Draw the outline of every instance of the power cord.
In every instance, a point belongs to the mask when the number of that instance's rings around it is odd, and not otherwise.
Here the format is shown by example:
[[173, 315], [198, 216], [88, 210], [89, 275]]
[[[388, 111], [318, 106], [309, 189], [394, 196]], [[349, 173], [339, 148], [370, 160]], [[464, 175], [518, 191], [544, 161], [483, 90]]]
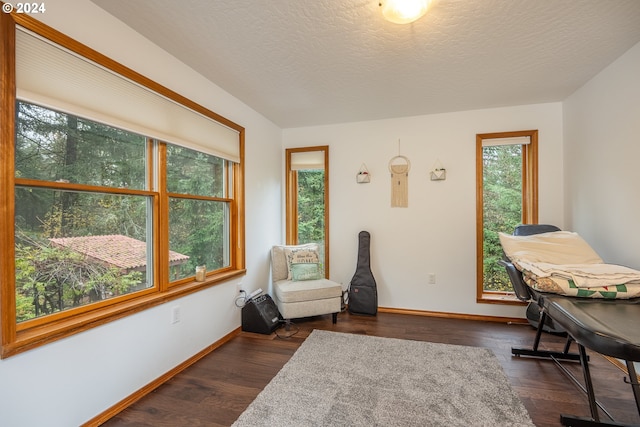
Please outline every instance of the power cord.
[[240, 295], [235, 299], [235, 303], [236, 307], [243, 308], [247, 301], [247, 294], [245, 290], [241, 290], [238, 292], [242, 295]]
[[[288, 339], [294, 336], [295, 335], [299, 332], [299, 327], [294, 323], [287, 319], [288, 320], [280, 320], [280, 323], [285, 325], [284, 329], [288, 333], [284, 335], [281, 335], [278, 331], [282, 329], [282, 328], [275, 329], [275, 333], [278, 338], [283, 339]], [[291, 331], [291, 326], [295, 327], [295, 331]]]

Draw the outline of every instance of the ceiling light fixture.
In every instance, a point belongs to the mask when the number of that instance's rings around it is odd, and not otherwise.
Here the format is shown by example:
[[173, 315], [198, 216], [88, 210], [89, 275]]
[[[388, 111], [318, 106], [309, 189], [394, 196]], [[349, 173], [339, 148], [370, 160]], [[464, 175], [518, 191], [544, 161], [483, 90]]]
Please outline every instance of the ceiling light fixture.
[[381, 0], [379, 3], [383, 17], [388, 21], [399, 24], [405, 24], [413, 22], [422, 17], [427, 11], [432, 0]]

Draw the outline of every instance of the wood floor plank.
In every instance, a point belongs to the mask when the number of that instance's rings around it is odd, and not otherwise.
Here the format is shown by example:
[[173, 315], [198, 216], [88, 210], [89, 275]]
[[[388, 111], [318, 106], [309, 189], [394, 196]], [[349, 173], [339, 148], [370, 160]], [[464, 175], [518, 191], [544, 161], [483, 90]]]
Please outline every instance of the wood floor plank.
[[[403, 314], [380, 313], [376, 316], [358, 316], [340, 313], [337, 325], [332, 324], [330, 315], [296, 321], [298, 332], [290, 338], [279, 338], [276, 334], [264, 335], [243, 332], [105, 423], [105, 427], [230, 426], [283, 366], [314, 329], [453, 344], [487, 347], [494, 351], [514, 389], [523, 402], [536, 426], [560, 427], [560, 414], [588, 416], [589, 410], [585, 395], [551, 361], [511, 356], [511, 347], [530, 347], [535, 335], [534, 329], [526, 325], [507, 324], [469, 320], [427, 317]], [[630, 386], [623, 382], [624, 373], [599, 354], [590, 353], [590, 366], [597, 397], [615, 417], [617, 421], [628, 423], [640, 423]], [[562, 351], [565, 341], [562, 336], [543, 334], [542, 348]], [[582, 375], [579, 363], [567, 363], [567, 368], [582, 381]], [[286, 335], [285, 330], [279, 330], [277, 334]]]

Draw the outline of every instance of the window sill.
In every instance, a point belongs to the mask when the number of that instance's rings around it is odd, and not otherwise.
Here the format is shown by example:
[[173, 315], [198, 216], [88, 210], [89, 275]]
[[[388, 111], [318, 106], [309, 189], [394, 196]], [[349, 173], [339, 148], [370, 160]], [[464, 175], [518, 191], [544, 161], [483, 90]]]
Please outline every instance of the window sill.
[[527, 302], [522, 301], [517, 298], [514, 293], [484, 293], [476, 299], [477, 303], [495, 304], [514, 305], [518, 305], [523, 306], [527, 304]]
[[109, 306], [99, 308], [79, 315], [50, 322], [45, 325], [31, 327], [17, 332], [15, 341], [2, 346], [0, 357], [2, 359], [21, 353], [78, 333], [142, 311], [181, 297], [200, 291], [238, 276], [246, 274], [246, 269], [240, 269], [225, 272], [208, 278], [203, 282], [190, 281], [186, 283], [172, 287], [163, 293], [156, 292], [139, 296], [126, 301]]

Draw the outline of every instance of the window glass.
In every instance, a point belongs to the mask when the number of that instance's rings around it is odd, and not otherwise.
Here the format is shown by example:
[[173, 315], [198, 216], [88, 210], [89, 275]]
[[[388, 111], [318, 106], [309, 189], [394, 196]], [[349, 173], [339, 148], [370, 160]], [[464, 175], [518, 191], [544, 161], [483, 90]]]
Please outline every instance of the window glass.
[[485, 291], [504, 291], [509, 292], [513, 290], [505, 270], [498, 262], [502, 257], [502, 250], [499, 240], [498, 233], [503, 232], [511, 234], [516, 226], [522, 222], [522, 145], [498, 145], [483, 147], [483, 222], [484, 228], [483, 255], [483, 282]]
[[[302, 169], [297, 171], [297, 200], [298, 222], [297, 226], [298, 234], [298, 244], [317, 243], [320, 250], [321, 259], [324, 260], [325, 225], [325, 193], [324, 189], [325, 179], [325, 173], [323, 169]], [[321, 267], [324, 272], [324, 261]]]
[[177, 280], [195, 275], [196, 266], [205, 265], [208, 272], [229, 266], [229, 260], [228, 203], [224, 202], [183, 198], [170, 198], [169, 205], [169, 228], [170, 250], [187, 256], [186, 262], [180, 264], [170, 263], [170, 280]]
[[17, 187], [15, 199], [16, 212], [15, 223], [15, 249], [17, 318], [19, 322], [82, 306], [139, 290], [152, 286], [151, 269], [147, 270], [149, 256], [152, 252], [146, 238], [149, 214], [147, 197], [96, 193], [63, 191], [46, 188]]
[[224, 197], [224, 171], [225, 161], [221, 158], [206, 154], [190, 149], [170, 144], [167, 144], [167, 191], [174, 193], [208, 196]]
[[15, 157], [16, 177], [108, 187], [140, 189], [145, 189], [145, 138], [139, 135], [71, 115], [58, 112], [32, 104], [18, 101], [17, 105], [18, 117], [16, 129], [16, 150]]

